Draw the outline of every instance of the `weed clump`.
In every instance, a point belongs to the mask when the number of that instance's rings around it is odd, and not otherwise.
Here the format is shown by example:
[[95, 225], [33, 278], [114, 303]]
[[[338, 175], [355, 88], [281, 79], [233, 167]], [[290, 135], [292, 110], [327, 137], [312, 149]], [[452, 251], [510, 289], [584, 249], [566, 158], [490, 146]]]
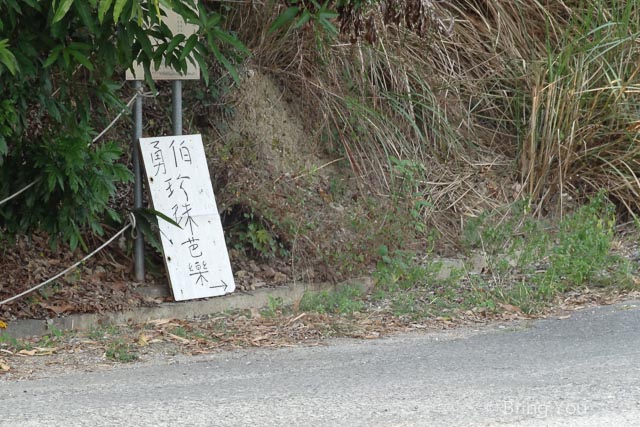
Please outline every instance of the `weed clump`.
[[109, 359], [114, 361], [119, 362], [125, 363], [132, 362], [138, 359], [138, 355], [132, 351], [131, 347], [128, 343], [121, 339], [117, 339], [109, 344], [105, 352], [105, 356]]
[[[508, 306], [510, 311], [530, 314], [539, 312], [565, 293], [595, 286], [607, 287], [613, 290], [629, 288], [633, 282], [632, 269], [628, 260], [613, 253], [615, 234], [615, 209], [603, 193], [567, 215], [555, 225], [547, 219], [540, 219], [533, 216], [525, 204], [517, 203], [508, 212], [494, 212], [481, 215], [465, 233], [466, 249], [469, 253], [469, 261], [449, 270], [446, 275], [441, 274], [442, 263], [427, 264], [414, 254], [401, 251], [389, 252], [385, 246], [380, 249], [381, 259], [374, 273], [377, 283], [371, 298], [375, 301], [386, 301], [394, 314], [414, 317], [441, 316], [466, 310], [478, 310], [496, 313]], [[482, 260], [481, 267], [472, 265], [474, 257]]]
[[305, 293], [299, 304], [300, 311], [313, 312], [323, 314], [351, 314], [360, 311], [364, 308], [364, 304], [362, 300], [363, 294], [362, 290], [358, 287], [352, 286], [346, 286], [334, 291], [323, 291], [316, 293]]

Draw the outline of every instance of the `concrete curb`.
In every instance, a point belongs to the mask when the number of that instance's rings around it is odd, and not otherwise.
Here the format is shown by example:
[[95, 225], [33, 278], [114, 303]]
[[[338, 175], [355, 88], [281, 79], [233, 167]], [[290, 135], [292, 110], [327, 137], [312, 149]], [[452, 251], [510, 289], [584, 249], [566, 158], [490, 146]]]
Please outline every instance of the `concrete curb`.
[[272, 288], [263, 288], [247, 293], [237, 293], [203, 300], [165, 303], [155, 307], [141, 307], [134, 310], [120, 312], [75, 314], [64, 317], [39, 320], [33, 319], [25, 319], [10, 322], [6, 330], [0, 331], [0, 335], [16, 338], [23, 338], [33, 336], [42, 336], [50, 332], [53, 328], [64, 331], [80, 331], [111, 324], [124, 324], [129, 323], [138, 324], [147, 322], [151, 320], [167, 318], [185, 319], [222, 312], [227, 310], [259, 308], [267, 306], [270, 298], [280, 298], [285, 305], [293, 304], [301, 299], [305, 291], [318, 291], [335, 289], [341, 285], [323, 284], [292, 284], [287, 286]]

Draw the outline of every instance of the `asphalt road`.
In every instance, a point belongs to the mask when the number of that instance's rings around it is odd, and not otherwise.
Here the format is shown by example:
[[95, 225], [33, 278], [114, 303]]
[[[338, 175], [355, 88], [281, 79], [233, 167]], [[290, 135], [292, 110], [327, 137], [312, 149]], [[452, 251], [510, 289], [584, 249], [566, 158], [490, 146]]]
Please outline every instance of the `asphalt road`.
[[0, 426], [383, 426], [640, 426], [640, 301], [574, 312], [569, 319], [554, 319], [474, 330], [460, 330], [444, 333], [413, 334], [372, 341], [339, 340], [323, 347], [233, 352], [200, 358], [185, 358], [171, 365], [161, 362], [124, 366], [108, 371], [89, 373], [71, 373], [47, 379], [0, 383]]

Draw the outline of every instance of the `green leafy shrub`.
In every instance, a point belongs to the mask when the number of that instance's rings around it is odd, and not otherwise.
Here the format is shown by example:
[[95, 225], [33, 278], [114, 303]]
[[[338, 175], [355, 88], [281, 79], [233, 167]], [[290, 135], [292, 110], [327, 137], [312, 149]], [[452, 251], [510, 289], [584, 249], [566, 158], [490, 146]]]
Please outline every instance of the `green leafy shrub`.
[[223, 45], [246, 53], [244, 46], [234, 37], [221, 29], [223, 19], [216, 6], [206, 7], [204, 3], [191, 0], [171, 1], [170, 6], [189, 22], [199, 25], [199, 33], [187, 37], [173, 34], [162, 21], [159, 0], [63, 0], [57, 1], [8, 0], [0, 2], [0, 157], [0, 199], [36, 181], [28, 192], [0, 207], [0, 229], [9, 234], [24, 233], [40, 227], [50, 234], [53, 243], [59, 239], [69, 242], [72, 248], [82, 243], [81, 234], [88, 229], [101, 235], [100, 219], [104, 212], [117, 221], [118, 215], [108, 208], [108, 201], [114, 194], [118, 183], [130, 181], [132, 175], [118, 162], [123, 151], [115, 144], [94, 145], [90, 142], [124, 106], [120, 92], [125, 71], [137, 60], [143, 65], [147, 82], [153, 87], [149, 72], [163, 63], [181, 72], [186, 70], [188, 61], [196, 61], [201, 67], [207, 80], [207, 58], [210, 52], [237, 79], [232, 63], [223, 53]]

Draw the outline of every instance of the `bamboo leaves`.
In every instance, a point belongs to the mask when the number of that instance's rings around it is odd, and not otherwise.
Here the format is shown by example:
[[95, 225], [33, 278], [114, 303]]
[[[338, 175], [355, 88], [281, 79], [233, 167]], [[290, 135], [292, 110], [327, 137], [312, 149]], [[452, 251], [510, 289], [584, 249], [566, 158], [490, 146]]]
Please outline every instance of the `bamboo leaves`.
[[[9, 43], [8, 39], [0, 40], [0, 63], [13, 75], [15, 75], [17, 70], [17, 64], [16, 59], [14, 55], [9, 48]], [[0, 76], [2, 73], [2, 69], [0, 66]]]

